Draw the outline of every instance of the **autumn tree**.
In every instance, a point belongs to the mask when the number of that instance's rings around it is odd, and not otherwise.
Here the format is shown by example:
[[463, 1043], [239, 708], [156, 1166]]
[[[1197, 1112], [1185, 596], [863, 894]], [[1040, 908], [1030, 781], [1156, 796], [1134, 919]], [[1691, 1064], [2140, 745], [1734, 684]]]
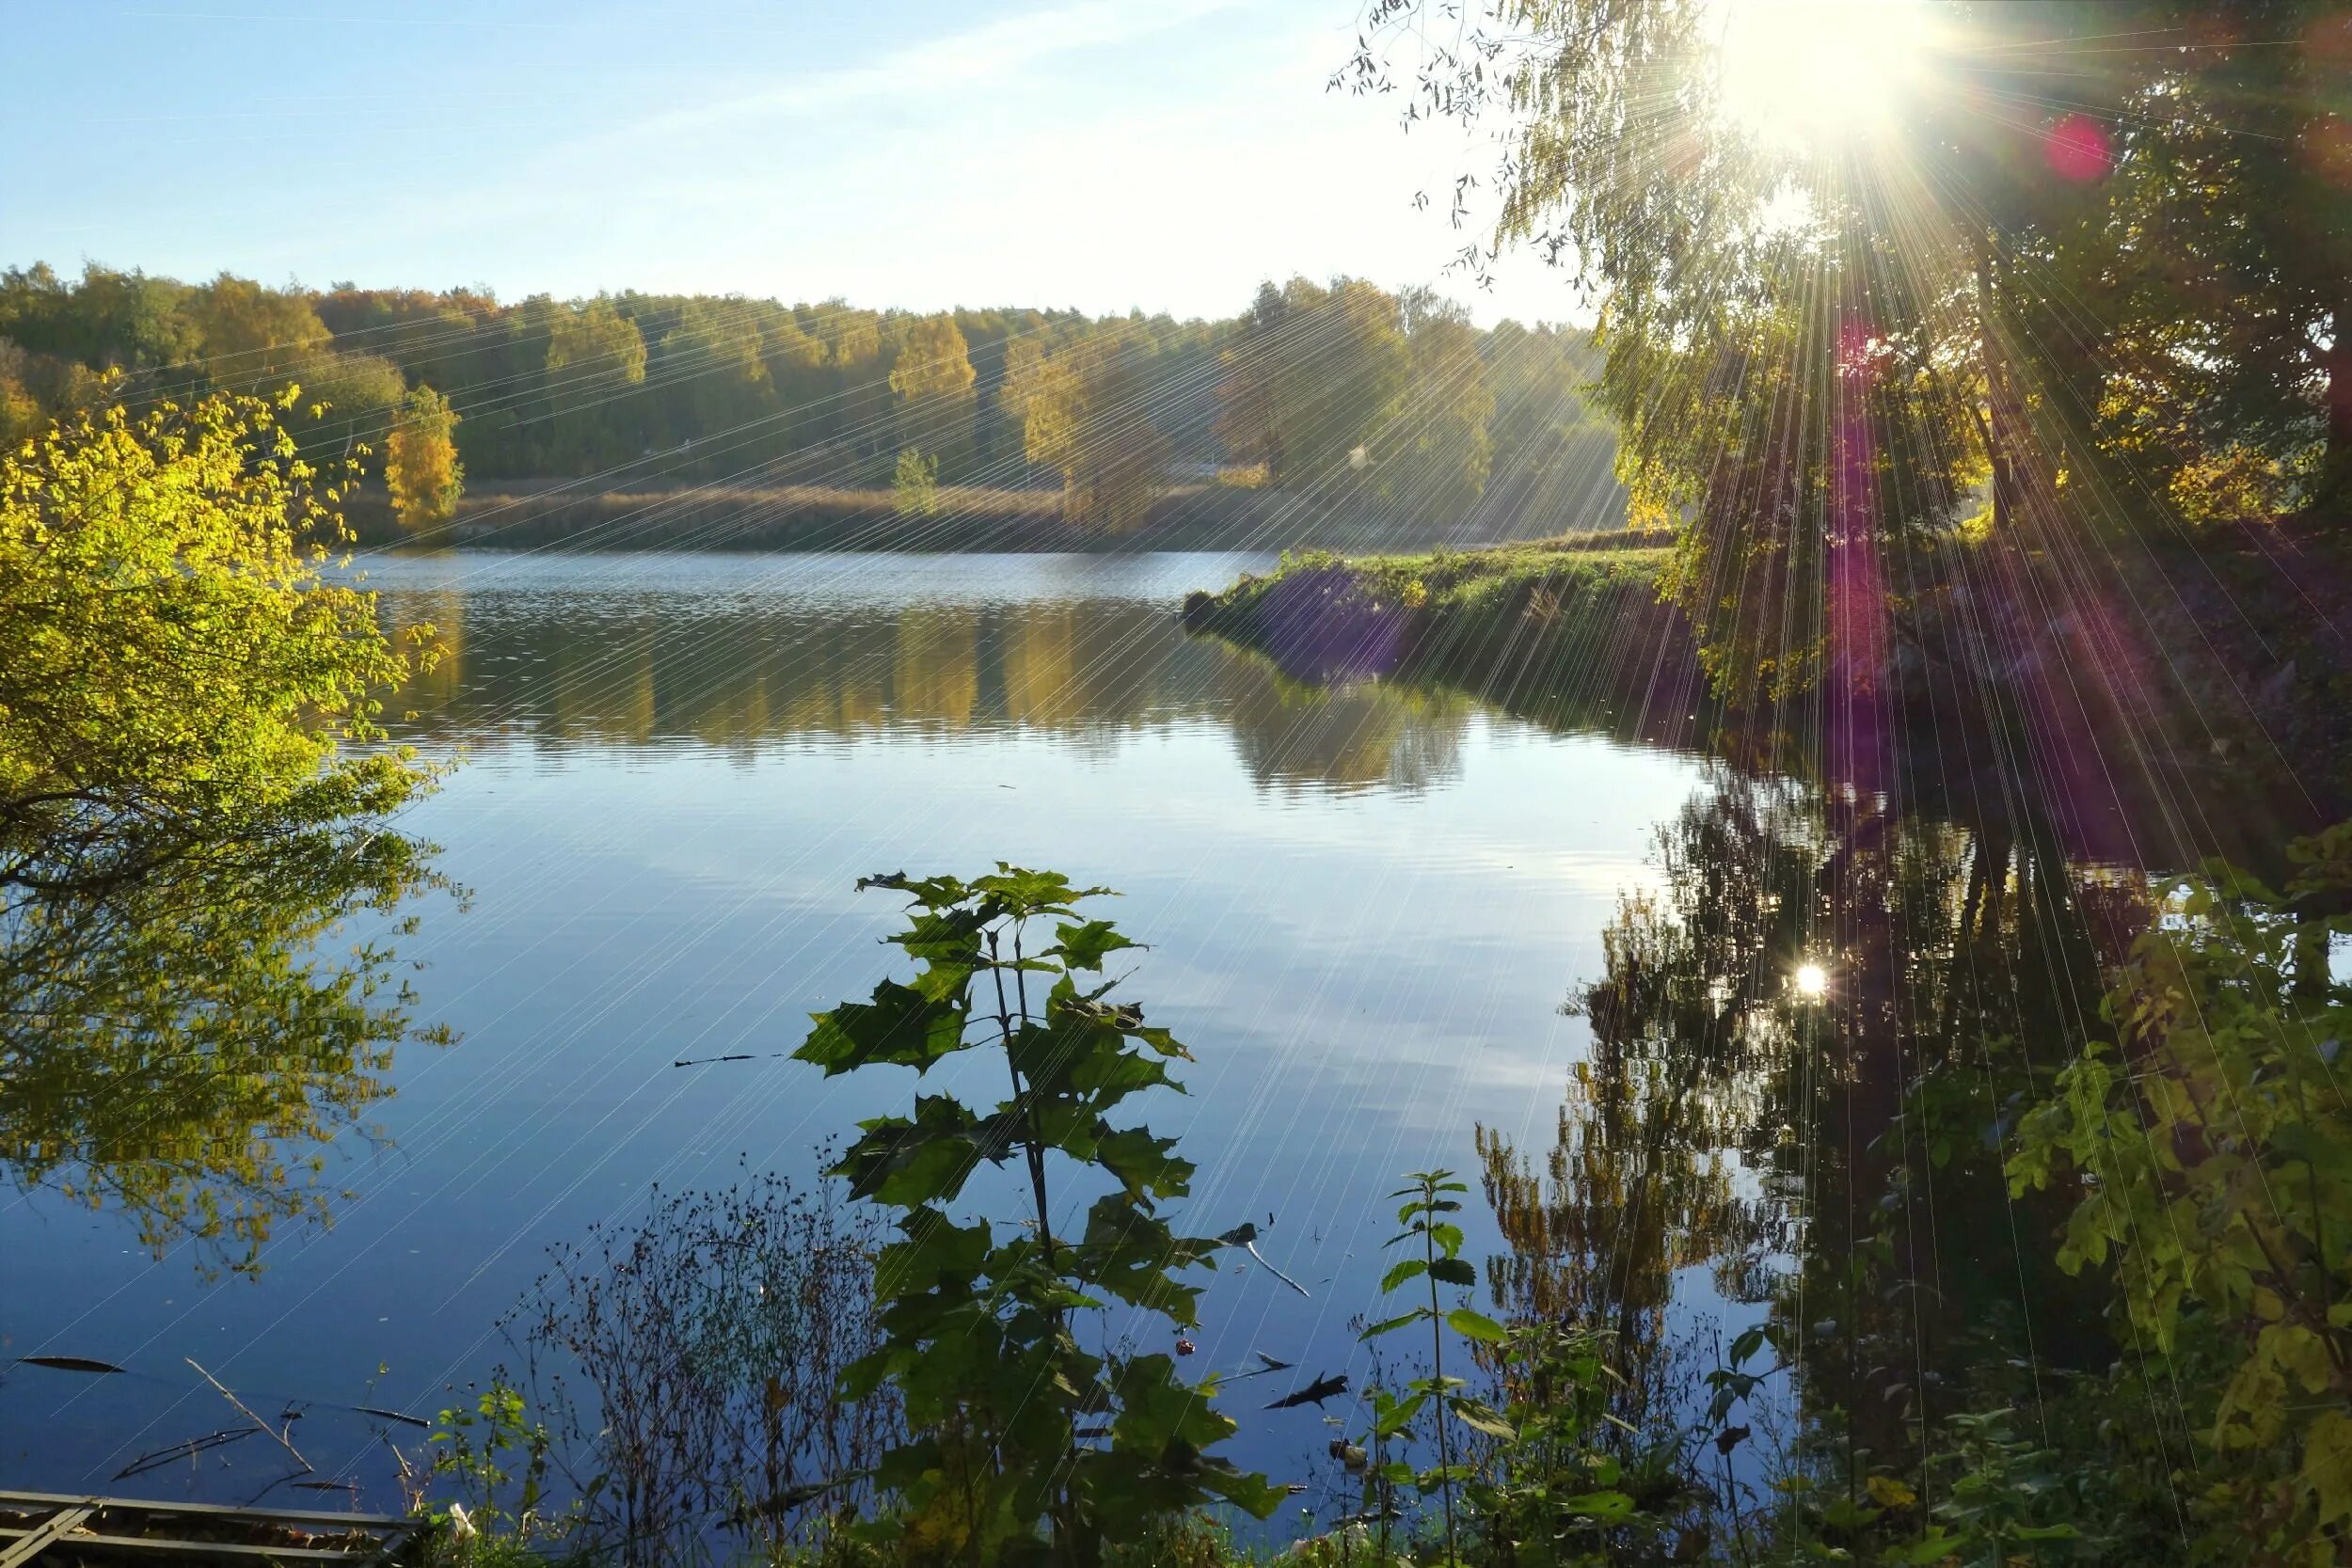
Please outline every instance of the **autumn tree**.
[[187, 308], [200, 333], [202, 351], [215, 375], [225, 379], [260, 375], [283, 367], [326, 346], [330, 336], [304, 293], [292, 290], [274, 290], [225, 272], [195, 293]]
[[384, 440], [402, 420], [409, 400], [408, 388], [397, 363], [378, 355], [326, 352], [312, 355], [262, 385], [265, 392], [295, 391], [296, 397], [280, 420], [314, 458], [352, 457]]
[[1065, 515], [1073, 523], [1124, 532], [1141, 525], [1167, 474], [1168, 442], [1152, 421], [1151, 341], [1131, 327], [1113, 327], [1086, 334], [1051, 355], [1026, 342], [1012, 354], [1004, 396], [1021, 414], [1026, 460], [1059, 471], [1064, 478]]
[[342, 491], [303, 460], [278, 420], [294, 395], [274, 402], [219, 395], [184, 410], [167, 405], [135, 419], [119, 408], [56, 427], [17, 453], [0, 455], [0, 641], [11, 654], [0, 666], [0, 890], [124, 881], [156, 857], [231, 852], [253, 825], [290, 812], [328, 816], [363, 800], [405, 799], [425, 777], [396, 752], [344, 756], [344, 742], [377, 738], [373, 721], [383, 695], [405, 680], [418, 660], [385, 641], [369, 595], [326, 583], [318, 570], [340, 525], [330, 506]]
[[378, 745], [377, 705], [429, 658], [387, 640], [371, 596], [322, 578], [341, 476], [307, 464], [279, 422], [297, 394], [272, 401], [220, 395], [191, 406], [84, 414], [0, 456], [0, 1155], [18, 1180], [131, 1213], [151, 1247], [191, 1237], [243, 1267], [276, 1220], [320, 1213], [330, 1196], [313, 1180], [315, 1147], [384, 1096], [391, 1044], [410, 1035], [407, 1001], [379, 942], [340, 959], [323, 939], [362, 911], [387, 914], [429, 879], [424, 848], [391, 829], [391, 817], [432, 782], [405, 752]]
[[412, 532], [427, 532], [445, 527], [453, 517], [463, 486], [463, 471], [453, 436], [458, 418], [445, 398], [428, 387], [420, 386], [408, 393], [402, 415], [387, 440], [385, 477], [395, 516]]
[[909, 325], [887, 380], [897, 401], [898, 444], [938, 459], [945, 477], [959, 478], [967, 470], [972, 451], [976, 372], [969, 357], [966, 341], [951, 314], [923, 317]]
[[[26, 434], [102, 401], [102, 377], [114, 372], [120, 399], [199, 396], [218, 385], [266, 395], [298, 384], [303, 393], [285, 421], [309, 453], [352, 453], [406, 421], [407, 388], [428, 385], [464, 416], [452, 439], [471, 481], [589, 475], [636, 462], [671, 478], [891, 486], [903, 450], [935, 460], [942, 482], [1011, 480], [1031, 446], [1024, 378], [1042, 356], [1078, 372], [1086, 406], [1132, 414], [1090, 421], [1074, 466], [1057, 457], [1073, 516], [1136, 518], [1170, 463], [1258, 465], [1308, 498], [1372, 497], [1417, 506], [1415, 473], [1453, 475], [1443, 508], [1476, 493], [1477, 367], [1437, 345], [1456, 329], [1437, 323], [1416, 350], [1403, 303], [1361, 280], [1268, 284], [1240, 320], [1182, 320], [1164, 314], [1089, 318], [1072, 310], [963, 309], [931, 317], [820, 303], [627, 292], [568, 302], [542, 293], [504, 302], [484, 290], [366, 289], [342, 281], [313, 294], [269, 289], [234, 277], [199, 286], [90, 265], [76, 278], [40, 265], [0, 273], [0, 433]], [[1562, 345], [1586, 343], [1583, 332], [1541, 333], [1502, 390], [1493, 336], [1465, 326], [1500, 402], [1496, 422], [1538, 406], [1581, 413], [1573, 384], [1591, 372]], [[1511, 444], [1497, 423], [1489, 469], [1531, 495], [1552, 486], [1557, 443]], [[1608, 436], [1589, 427], [1580, 436], [1580, 473]], [[1053, 415], [1041, 405], [1038, 451], [1054, 451]], [[1445, 384], [1413, 389], [1425, 373]]]

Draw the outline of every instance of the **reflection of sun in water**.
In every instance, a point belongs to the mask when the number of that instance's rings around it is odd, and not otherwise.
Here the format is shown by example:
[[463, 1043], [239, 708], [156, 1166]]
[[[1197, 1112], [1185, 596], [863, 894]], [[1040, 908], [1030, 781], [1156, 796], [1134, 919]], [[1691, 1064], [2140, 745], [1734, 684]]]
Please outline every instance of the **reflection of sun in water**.
[[1818, 1000], [1825, 995], [1829, 985], [1827, 971], [1819, 963], [1807, 962], [1798, 966], [1793, 973], [1791, 982], [1799, 996], [1806, 1000]]
[[1802, 146], [1865, 133], [1890, 120], [1900, 103], [1922, 86], [1929, 37], [1925, 7], [1916, 0], [1724, 0], [1722, 78], [1724, 108], [1734, 121], [1756, 135]]

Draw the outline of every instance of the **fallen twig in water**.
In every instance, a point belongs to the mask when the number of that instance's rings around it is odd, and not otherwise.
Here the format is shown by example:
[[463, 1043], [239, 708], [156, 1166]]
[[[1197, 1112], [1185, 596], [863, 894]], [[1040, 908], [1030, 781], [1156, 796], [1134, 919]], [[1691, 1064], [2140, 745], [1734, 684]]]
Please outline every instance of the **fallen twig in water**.
[[1276, 1371], [1292, 1369], [1295, 1364], [1278, 1360], [1262, 1353], [1252, 1351], [1262, 1365], [1250, 1370], [1220, 1376], [1219, 1383], [1226, 1384], [1261, 1376]]
[[1309, 1297], [1311, 1293], [1302, 1286], [1277, 1268], [1258, 1251], [1254, 1243], [1259, 1231], [1253, 1223], [1247, 1223], [1222, 1234], [1218, 1239], [1221, 1243], [1242, 1245], [1257, 1262], [1303, 1297]]
[[134, 1477], [173, 1462], [234, 1442], [264, 1430], [257, 1425], [218, 1431], [180, 1442], [137, 1457], [111, 1478], [118, 1481]]
[[183, 1358], [209, 1383], [241, 1414], [260, 1430], [271, 1435], [301, 1467], [300, 1474], [310, 1474], [314, 1468], [292, 1443], [287, 1435], [271, 1428], [224, 1385], [192, 1358]]

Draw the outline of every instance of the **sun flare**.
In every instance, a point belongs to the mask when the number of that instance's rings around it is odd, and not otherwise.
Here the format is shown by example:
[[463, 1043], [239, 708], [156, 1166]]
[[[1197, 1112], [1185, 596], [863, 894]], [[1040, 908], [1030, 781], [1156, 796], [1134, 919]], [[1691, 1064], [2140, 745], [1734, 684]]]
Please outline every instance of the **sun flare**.
[[1720, 82], [1724, 111], [1732, 120], [1754, 135], [1799, 147], [1811, 147], [1842, 137], [1864, 135], [1890, 121], [1904, 100], [1920, 88], [1929, 44], [1927, 9], [1918, 0], [1724, 0]]

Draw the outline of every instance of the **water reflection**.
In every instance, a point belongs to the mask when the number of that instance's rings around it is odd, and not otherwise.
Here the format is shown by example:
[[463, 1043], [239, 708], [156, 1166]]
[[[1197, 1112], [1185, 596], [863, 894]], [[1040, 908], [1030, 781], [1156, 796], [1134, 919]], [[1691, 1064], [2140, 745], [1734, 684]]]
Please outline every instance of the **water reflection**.
[[[1486, 1194], [1506, 1246], [1486, 1270], [1494, 1305], [1513, 1314], [1604, 1325], [1615, 1331], [1635, 1412], [1657, 1412], [1702, 1372], [1668, 1329], [1684, 1271], [1705, 1267], [1720, 1301], [1762, 1305], [1793, 1362], [1807, 1408], [1848, 1411], [1846, 1441], [1889, 1452], [1951, 1408], [1972, 1363], [2030, 1355], [2082, 1366], [2107, 1354], [2094, 1295], [2055, 1270], [2047, 1242], [2061, 1208], [2010, 1200], [1999, 1166], [2016, 1108], [2096, 1032], [2100, 971], [2152, 917], [2144, 875], [2067, 863], [2040, 825], [1937, 819], [1877, 799], [1716, 767], [1710, 784], [1658, 832], [1656, 888], [1626, 896], [1605, 933], [1602, 974], [1577, 987], [1568, 1005], [1591, 1022], [1592, 1049], [1570, 1081], [1551, 1148], [1536, 1161], [1486, 1127], [1477, 1135]], [[1798, 980], [1818, 962], [1819, 991]]]
[[[417, 1022], [412, 993], [397, 975], [391, 942], [404, 928], [396, 911], [436, 880], [423, 846], [364, 820], [243, 823], [218, 840], [146, 854], [130, 845], [121, 863], [135, 870], [94, 879], [41, 877], [39, 847], [9, 862], [0, 911], [0, 1161], [22, 1187], [49, 1187], [93, 1210], [119, 1213], [154, 1255], [187, 1243], [200, 1268], [256, 1273], [272, 1232], [290, 1223], [326, 1221], [341, 1193], [328, 1154], [335, 1144], [371, 1141], [370, 1111], [389, 1096], [395, 1048], [405, 1041], [444, 1041], [445, 1031]], [[376, 933], [340, 952], [332, 936], [354, 919]]]
[[[806, 567], [767, 579], [739, 557], [645, 562], [601, 586], [541, 564], [455, 556], [376, 559], [367, 570], [390, 625], [433, 625], [449, 652], [409, 696], [408, 733], [421, 738], [551, 748], [691, 743], [748, 755], [765, 747], [850, 740], [887, 733], [934, 741], [1026, 731], [1092, 747], [1126, 734], [1184, 723], [1222, 723], [1260, 785], [1417, 789], [1458, 775], [1461, 736], [1478, 705], [1464, 695], [1369, 682], [1332, 690], [1286, 678], [1270, 663], [1214, 641], [1187, 637], [1152, 581], [1129, 582], [1130, 595], [1070, 597], [1094, 585], [1060, 585], [1020, 558], [959, 562], [959, 596], [922, 582], [896, 598], [861, 591], [861, 579]], [[1231, 569], [1219, 561], [1162, 568], [1172, 583]], [[898, 572], [940, 571], [936, 562], [914, 562]]]

